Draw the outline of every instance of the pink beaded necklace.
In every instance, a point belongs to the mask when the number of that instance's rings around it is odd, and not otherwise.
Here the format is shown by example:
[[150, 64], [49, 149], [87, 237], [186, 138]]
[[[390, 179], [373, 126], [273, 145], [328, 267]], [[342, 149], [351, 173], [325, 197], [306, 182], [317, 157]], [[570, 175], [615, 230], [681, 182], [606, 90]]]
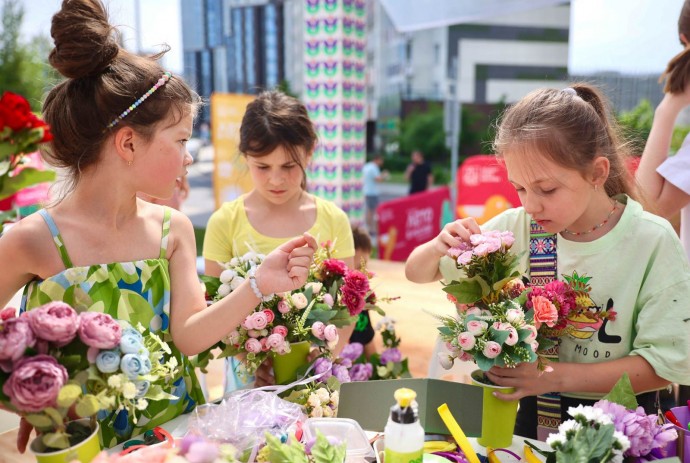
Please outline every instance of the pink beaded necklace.
[[596, 225], [588, 231], [580, 232], [574, 232], [567, 229], [563, 229], [562, 233], [564, 233], [576, 236], [584, 235], [589, 234], [604, 226], [610, 219], [616, 210], [617, 206], [618, 206], [618, 202], [614, 200], [612, 209], [609, 213], [604, 221]]

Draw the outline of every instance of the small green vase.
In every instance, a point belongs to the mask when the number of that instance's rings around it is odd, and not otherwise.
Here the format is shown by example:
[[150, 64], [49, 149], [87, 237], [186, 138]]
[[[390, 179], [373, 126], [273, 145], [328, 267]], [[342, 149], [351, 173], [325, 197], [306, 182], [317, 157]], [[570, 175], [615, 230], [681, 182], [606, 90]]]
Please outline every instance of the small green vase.
[[307, 341], [300, 341], [302, 342], [290, 343], [291, 352], [280, 355], [274, 355], [273, 360], [273, 367], [276, 383], [283, 385], [297, 380], [297, 370], [308, 363], [307, 358], [310, 351], [311, 344]]
[[482, 370], [475, 370], [471, 375], [473, 383], [483, 388], [482, 429], [481, 437], [477, 439], [477, 442], [484, 447], [501, 448], [506, 448], [511, 446], [512, 442], [519, 401], [508, 401], [502, 400], [493, 396], [493, 392], [498, 391], [505, 393], [510, 393], [514, 392], [514, 388], [497, 386], [486, 383], [486, 379]]

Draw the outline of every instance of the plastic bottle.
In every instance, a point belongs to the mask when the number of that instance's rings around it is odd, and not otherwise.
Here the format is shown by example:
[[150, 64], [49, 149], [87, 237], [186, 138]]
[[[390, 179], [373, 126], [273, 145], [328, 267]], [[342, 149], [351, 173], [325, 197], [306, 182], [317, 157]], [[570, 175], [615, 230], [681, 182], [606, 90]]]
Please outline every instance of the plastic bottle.
[[424, 440], [425, 434], [418, 417], [418, 409], [415, 391], [405, 388], [400, 388], [393, 394], [397, 404], [392, 406], [389, 418], [384, 430], [385, 440], [385, 463], [422, 463], [423, 459]]

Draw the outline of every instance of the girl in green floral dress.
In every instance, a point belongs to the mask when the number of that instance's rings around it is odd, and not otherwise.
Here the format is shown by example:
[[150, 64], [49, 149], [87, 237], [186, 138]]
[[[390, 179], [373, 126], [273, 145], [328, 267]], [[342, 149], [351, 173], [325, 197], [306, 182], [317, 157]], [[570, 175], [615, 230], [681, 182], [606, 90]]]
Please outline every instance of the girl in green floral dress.
[[[170, 392], [177, 400], [150, 402], [135, 427], [130, 416], [120, 413], [101, 417], [103, 443], [107, 448], [190, 410], [204, 399], [187, 357], [208, 349], [236, 327], [259, 303], [262, 295], [296, 289], [305, 283], [316, 242], [308, 234], [291, 240], [269, 255], [253, 276], [220, 302], [206, 308], [203, 291], [196, 274], [195, 238], [189, 218], [178, 212], [136, 198], [137, 191], [159, 199], [169, 197], [192, 160], [185, 146], [192, 133], [193, 118], [200, 103], [197, 95], [179, 78], [162, 69], [154, 57], [139, 57], [121, 49], [100, 0], [71, 0], [52, 19], [51, 34], [56, 44], [49, 61], [66, 79], [49, 92], [42, 112], [55, 137], [44, 154], [51, 164], [64, 169], [70, 182], [59, 202], [42, 212], [25, 218], [0, 238], [0, 307], [4, 306], [16, 291], [26, 286], [22, 310], [30, 310], [52, 300], [64, 300], [80, 311], [105, 312], [118, 319], [140, 324], [167, 339], [182, 368]], [[23, 421], [18, 439], [18, 449], [23, 452], [31, 428]]]

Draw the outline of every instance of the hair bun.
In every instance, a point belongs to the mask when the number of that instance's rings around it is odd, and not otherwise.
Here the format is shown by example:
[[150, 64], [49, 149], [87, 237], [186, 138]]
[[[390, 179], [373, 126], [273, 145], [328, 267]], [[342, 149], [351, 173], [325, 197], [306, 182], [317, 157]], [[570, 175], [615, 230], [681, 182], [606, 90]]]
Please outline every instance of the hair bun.
[[55, 48], [50, 52], [49, 60], [52, 66], [62, 75], [69, 78], [77, 78], [99, 74], [111, 64], [121, 50], [117, 40], [117, 30], [109, 24], [106, 10], [103, 4], [98, 0], [63, 0], [61, 10], [52, 17], [51, 35], [55, 43]]

